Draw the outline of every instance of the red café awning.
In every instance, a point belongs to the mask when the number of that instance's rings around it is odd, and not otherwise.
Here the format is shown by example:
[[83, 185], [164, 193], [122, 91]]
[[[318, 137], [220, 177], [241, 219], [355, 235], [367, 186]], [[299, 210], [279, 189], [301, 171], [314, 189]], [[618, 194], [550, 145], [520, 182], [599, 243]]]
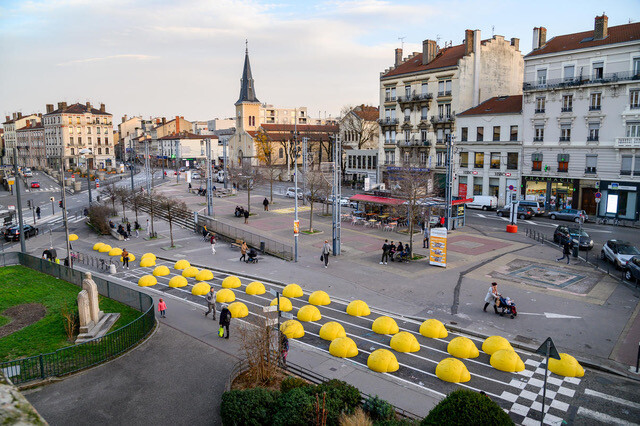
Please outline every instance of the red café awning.
[[385, 197], [381, 197], [368, 195], [364, 194], [357, 194], [351, 197], [350, 196], [350, 201], [354, 201], [368, 203], [384, 205], [392, 206], [396, 206], [404, 204], [406, 200]]
[[473, 198], [464, 198], [466, 199], [452, 200], [452, 206], [454, 205], [458, 205], [465, 204], [469, 203], [473, 201]]

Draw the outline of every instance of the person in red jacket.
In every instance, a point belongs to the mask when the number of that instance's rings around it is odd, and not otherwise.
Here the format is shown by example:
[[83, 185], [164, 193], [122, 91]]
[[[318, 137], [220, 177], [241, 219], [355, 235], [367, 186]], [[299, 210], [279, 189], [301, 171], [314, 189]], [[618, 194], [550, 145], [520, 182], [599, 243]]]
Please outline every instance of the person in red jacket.
[[166, 313], [165, 315], [166, 309], [166, 303], [162, 300], [164, 299], [160, 298], [158, 304], [158, 310], [160, 314], [161, 318], [166, 318]]

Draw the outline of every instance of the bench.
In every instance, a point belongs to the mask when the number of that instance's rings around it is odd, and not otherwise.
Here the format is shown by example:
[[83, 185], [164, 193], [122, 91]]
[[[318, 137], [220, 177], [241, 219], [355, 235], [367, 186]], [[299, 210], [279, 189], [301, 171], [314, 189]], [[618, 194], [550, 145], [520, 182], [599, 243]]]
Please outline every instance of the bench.
[[110, 228], [110, 231], [111, 235], [119, 241], [124, 241], [124, 237], [122, 235], [118, 233], [116, 229], [112, 228]]
[[240, 249], [243, 241], [240, 239], [236, 239], [235, 242], [231, 242], [231, 248], [236, 248]]

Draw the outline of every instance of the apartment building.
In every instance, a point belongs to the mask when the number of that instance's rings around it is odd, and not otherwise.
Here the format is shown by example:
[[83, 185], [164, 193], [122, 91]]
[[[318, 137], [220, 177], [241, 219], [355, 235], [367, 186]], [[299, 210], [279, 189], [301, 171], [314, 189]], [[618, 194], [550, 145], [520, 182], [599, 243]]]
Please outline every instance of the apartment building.
[[[47, 159], [47, 166], [56, 169], [60, 167], [61, 161], [65, 169], [77, 168], [86, 169], [104, 169], [109, 170], [115, 166], [115, 154], [113, 134], [112, 114], [106, 112], [104, 104], [100, 104], [100, 109], [93, 108], [90, 103], [69, 105], [65, 102], [59, 102], [55, 110], [53, 104], [46, 104], [46, 113], [42, 119], [44, 127], [45, 150]], [[84, 154], [83, 150], [90, 150]]]
[[380, 180], [379, 159], [381, 155], [379, 141], [379, 125], [377, 121], [379, 117], [379, 111], [377, 107], [362, 104], [350, 109], [339, 121], [339, 133], [341, 138], [344, 155], [345, 180], [355, 185], [364, 187], [366, 177], [370, 185], [376, 185]]
[[[5, 153], [3, 160], [3, 164], [9, 165], [13, 165], [17, 159], [14, 158], [13, 148], [17, 148], [17, 130], [26, 127], [27, 123], [33, 121], [40, 123], [42, 119], [40, 115], [36, 114], [30, 114], [25, 116], [20, 112], [12, 113], [12, 116], [6, 116], [6, 120], [3, 124], [4, 134]], [[19, 163], [17, 165], [25, 165]]]
[[16, 131], [18, 159], [18, 165], [41, 170], [46, 166], [46, 156], [44, 140], [44, 127], [41, 121], [33, 118], [27, 121], [26, 126]]
[[456, 121], [459, 130], [456, 135], [453, 158], [454, 164], [454, 175], [453, 194], [462, 198], [484, 195], [497, 196], [499, 206], [507, 204], [513, 195], [519, 195], [522, 158], [522, 95], [493, 97], [457, 115]]
[[218, 137], [215, 135], [199, 135], [184, 131], [183, 132], [167, 135], [158, 139], [158, 157], [168, 159], [167, 166], [173, 165], [175, 167], [192, 167], [197, 163], [203, 165], [207, 157], [206, 144], [207, 139], [211, 139], [211, 158], [213, 163], [217, 162], [218, 158], [222, 156], [222, 148], [218, 143]]
[[492, 97], [522, 93], [523, 59], [519, 49], [519, 41], [516, 37], [508, 41], [502, 36], [496, 35], [489, 39], [482, 40], [480, 30], [466, 30], [463, 44], [447, 44], [441, 49], [434, 40], [424, 40], [422, 52], [416, 52], [404, 59], [402, 49], [396, 49], [394, 66], [380, 74], [380, 142], [386, 166], [408, 165], [422, 169], [435, 171], [435, 188], [444, 188], [446, 146], [456, 131], [456, 112], [464, 111]]
[[[560, 35], [547, 40], [547, 30], [543, 27], [533, 28], [533, 49], [524, 59], [523, 113], [524, 125], [523, 147], [524, 157], [522, 185], [526, 197], [546, 201], [548, 209], [554, 210], [569, 206], [585, 210], [591, 215], [616, 217], [628, 220], [638, 220], [640, 181], [640, 22], [609, 27], [607, 15], [595, 17], [593, 29], [577, 33]], [[597, 192], [601, 193], [600, 204], [595, 203]]]

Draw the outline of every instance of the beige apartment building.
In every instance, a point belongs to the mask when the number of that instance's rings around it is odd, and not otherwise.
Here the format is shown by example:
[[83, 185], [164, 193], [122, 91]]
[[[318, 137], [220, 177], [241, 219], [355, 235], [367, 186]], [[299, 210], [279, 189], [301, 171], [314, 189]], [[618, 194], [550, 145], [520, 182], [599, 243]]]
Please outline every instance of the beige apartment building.
[[[37, 123], [41, 123], [41, 116], [37, 114], [31, 114], [23, 116], [21, 112], [17, 112], [10, 116], [6, 116], [6, 120], [3, 124], [4, 134], [5, 148], [3, 160], [3, 164], [13, 165], [16, 159], [13, 156], [13, 148], [17, 148], [17, 130], [26, 127], [27, 123], [33, 120]], [[25, 165], [19, 163], [17, 165]]]
[[447, 144], [456, 132], [456, 112], [462, 112], [494, 96], [521, 94], [523, 77], [523, 57], [519, 49], [519, 40], [513, 37], [510, 41], [499, 35], [483, 40], [479, 30], [466, 30], [463, 43], [457, 45], [447, 44], [442, 48], [433, 40], [423, 40], [423, 52], [415, 52], [406, 58], [402, 58], [402, 49], [396, 49], [394, 66], [380, 73], [380, 145], [384, 155], [383, 159], [385, 179], [397, 166], [407, 165], [435, 173], [435, 189], [443, 188], [445, 180], [445, 165]]
[[[46, 113], [43, 117], [45, 148], [47, 159], [47, 165], [52, 168], [59, 168], [61, 160], [65, 169], [77, 168], [84, 169], [104, 169], [109, 170], [115, 166], [115, 157], [112, 122], [112, 114], [105, 111], [105, 105], [101, 104], [99, 109], [93, 108], [89, 102], [82, 104], [78, 103], [68, 106], [66, 102], [59, 102], [55, 110], [53, 104], [46, 104]], [[91, 150], [87, 153], [82, 153], [86, 149]]]
[[33, 118], [28, 121], [26, 126], [16, 131], [18, 158], [18, 165], [41, 170], [46, 166], [46, 155], [44, 143], [44, 125], [38, 120]]

